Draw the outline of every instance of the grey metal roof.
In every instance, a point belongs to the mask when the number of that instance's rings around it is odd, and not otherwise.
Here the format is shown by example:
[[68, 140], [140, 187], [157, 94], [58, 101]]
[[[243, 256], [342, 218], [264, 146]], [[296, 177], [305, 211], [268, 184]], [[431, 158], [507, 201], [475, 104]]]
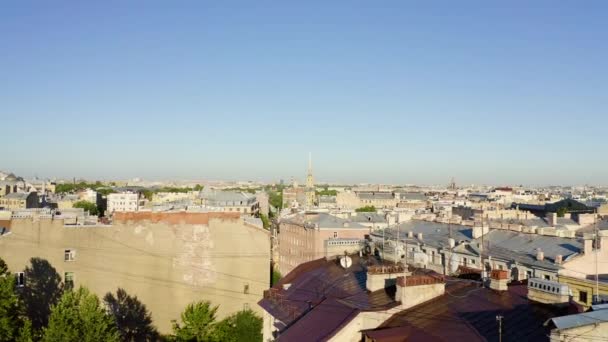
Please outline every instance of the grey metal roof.
[[[517, 252], [524, 252], [535, 256], [539, 247], [543, 252], [545, 258], [554, 259], [556, 255], [561, 255], [565, 259], [569, 256], [580, 252], [583, 247], [583, 241], [576, 239], [523, 233], [505, 230], [492, 230], [484, 236], [484, 241], [491, 246], [496, 246], [508, 249]], [[481, 239], [476, 240], [481, 242]]]
[[387, 222], [387, 220], [384, 214], [380, 214], [375, 212], [360, 212], [352, 215], [350, 218], [353, 222], [375, 222], [373, 223]]
[[357, 195], [360, 199], [367, 199], [371, 200], [376, 199], [382, 199], [389, 200], [394, 198], [393, 193], [389, 192], [358, 192]]
[[[440, 223], [414, 220], [411, 220], [389, 228], [385, 229], [385, 238], [395, 239], [398, 232], [400, 239], [406, 239], [408, 232], [414, 232], [414, 239], [417, 239], [417, 234], [422, 232], [422, 238], [421, 243], [438, 248], [449, 246], [448, 241], [450, 237], [450, 229], [451, 231], [451, 236], [456, 242], [463, 241], [470, 241], [472, 238], [472, 230], [470, 227], [459, 225], [452, 225]], [[382, 236], [382, 230], [377, 230], [371, 234], [377, 236]]]
[[608, 322], [608, 309], [603, 309], [605, 310], [593, 311], [577, 314], [558, 317], [550, 319], [557, 329], [567, 329], [579, 327], [599, 323]]
[[359, 223], [346, 219], [341, 218], [327, 213], [302, 213], [291, 217], [283, 219], [282, 222], [309, 226], [311, 229], [313, 225], [318, 228], [358, 228], [369, 229], [369, 228]]
[[428, 199], [427, 198], [423, 193], [415, 192], [400, 192], [400, 199], [404, 200], [421, 201], [425, 201]]
[[22, 193], [18, 192], [16, 193], [11, 193], [4, 196], [4, 198], [9, 199], [15, 199], [26, 200], [30, 193]]

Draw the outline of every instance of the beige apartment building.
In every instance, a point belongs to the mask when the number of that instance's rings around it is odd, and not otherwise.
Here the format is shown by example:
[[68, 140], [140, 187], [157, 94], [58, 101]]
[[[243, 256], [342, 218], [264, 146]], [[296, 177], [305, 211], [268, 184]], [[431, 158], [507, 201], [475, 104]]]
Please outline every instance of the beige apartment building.
[[256, 302], [260, 300], [270, 281], [270, 237], [268, 231], [245, 223], [236, 213], [145, 212], [115, 213], [112, 225], [65, 225], [63, 221], [49, 217], [14, 219], [1, 223], [10, 230], [0, 237], [0, 257], [6, 261], [11, 271], [15, 273], [22, 272], [28, 265], [31, 257], [47, 259], [65, 281], [77, 286], [84, 285], [101, 297], [110, 291], [123, 287], [130, 295], [136, 295], [151, 311], [154, 323], [163, 334], [171, 330], [171, 320], [178, 319], [183, 309], [192, 302], [206, 299], [219, 306], [218, 314], [220, 318], [247, 307], [260, 312]]
[[34, 208], [38, 208], [38, 196], [36, 192], [23, 193], [21, 192], [13, 192], [15, 193], [10, 193], [0, 198], [0, 208], [11, 210], [27, 209]]
[[[351, 253], [356, 252], [359, 247], [357, 240], [363, 240], [370, 231], [370, 227], [325, 213], [318, 213], [314, 212], [297, 214], [281, 220], [278, 234], [279, 270], [282, 274], [286, 274], [302, 263], [325, 257], [331, 258], [337, 255], [343, 255], [345, 250]], [[343, 248], [339, 245], [343, 243]]]

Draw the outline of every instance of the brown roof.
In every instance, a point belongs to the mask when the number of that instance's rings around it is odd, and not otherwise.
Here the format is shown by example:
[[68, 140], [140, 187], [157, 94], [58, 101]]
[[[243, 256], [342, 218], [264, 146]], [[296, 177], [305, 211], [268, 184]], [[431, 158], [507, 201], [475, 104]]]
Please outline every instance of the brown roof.
[[367, 336], [378, 342], [409, 340], [440, 341], [475, 341], [498, 340], [498, 325], [496, 319], [497, 315], [503, 315], [503, 340], [508, 341], [539, 341], [548, 340], [548, 329], [542, 325], [547, 319], [564, 314], [554, 307], [530, 302], [527, 298], [527, 289], [525, 285], [509, 286], [509, 290], [501, 293], [482, 287], [476, 282], [450, 278], [446, 285], [446, 294], [435, 299], [401, 312], [395, 315], [385, 322], [377, 329], [365, 332]]
[[[367, 270], [368, 264], [376, 263], [375, 259], [352, 256], [353, 262], [352, 266], [347, 269], [342, 268], [336, 260], [319, 259], [298, 266], [271, 289], [265, 292], [264, 297], [258, 304], [274, 317], [281, 322], [277, 327], [281, 333], [277, 340], [292, 341], [318, 341], [327, 340], [352, 319], [361, 311], [367, 311], [386, 310], [399, 304], [394, 300], [395, 286], [369, 293], [366, 288]], [[282, 287], [289, 284], [288, 290]]]

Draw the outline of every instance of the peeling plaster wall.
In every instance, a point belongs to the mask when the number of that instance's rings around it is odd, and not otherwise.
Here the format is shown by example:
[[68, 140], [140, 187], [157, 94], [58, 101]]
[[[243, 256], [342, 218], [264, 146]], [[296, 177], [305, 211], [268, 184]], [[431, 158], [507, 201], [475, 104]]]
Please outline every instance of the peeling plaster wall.
[[[262, 297], [263, 291], [269, 287], [270, 271], [270, 237], [268, 231], [245, 224], [240, 218], [224, 214], [194, 213], [177, 213], [149, 214], [129, 213], [115, 222], [113, 226], [75, 227], [64, 226], [61, 220], [44, 220], [19, 219], [11, 221], [11, 234], [0, 237], [0, 257], [5, 260], [13, 272], [23, 271], [32, 256], [47, 259], [63, 278], [65, 272], [74, 272], [75, 286], [84, 285], [101, 297], [120, 287], [141, 300], [151, 312], [156, 326], [164, 333], [170, 332], [172, 319], [178, 319], [181, 312], [186, 305], [196, 300], [209, 300], [215, 305], [221, 305], [217, 313], [220, 318], [247, 306], [261, 314], [261, 310], [256, 304]], [[64, 261], [64, 249], [76, 250], [75, 260], [70, 262]]]

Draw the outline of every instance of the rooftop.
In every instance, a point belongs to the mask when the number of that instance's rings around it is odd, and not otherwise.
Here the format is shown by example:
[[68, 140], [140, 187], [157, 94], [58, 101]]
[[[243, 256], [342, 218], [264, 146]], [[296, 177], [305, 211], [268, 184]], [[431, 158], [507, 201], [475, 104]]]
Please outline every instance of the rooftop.
[[306, 226], [308, 228], [316, 227], [317, 228], [359, 228], [370, 229], [367, 227], [349, 219], [344, 219], [327, 213], [319, 212], [309, 212], [305, 213], [299, 213], [281, 220], [282, 223], [287, 223]]
[[[437, 248], [449, 246], [448, 240], [451, 236], [456, 242], [463, 241], [468, 241], [472, 239], [472, 232], [470, 227], [459, 225], [451, 225], [442, 223], [414, 220], [410, 220], [392, 227], [384, 230], [385, 238], [389, 239], [393, 239], [397, 237], [397, 234], [403, 240], [407, 238], [408, 232], [413, 232], [414, 236], [414, 239], [417, 239], [417, 234], [422, 232], [422, 239], [420, 242]], [[372, 233], [373, 236], [381, 237], [383, 233], [382, 230], [378, 230]]]
[[478, 283], [459, 279], [449, 278], [446, 283], [446, 290], [444, 295], [415, 307], [396, 314], [377, 328], [364, 332], [367, 336], [379, 342], [419, 340], [420, 341], [498, 341], [498, 326], [496, 320], [497, 315], [503, 316], [503, 341], [548, 341], [549, 328], [542, 326], [547, 319], [565, 313], [553, 307], [530, 302], [527, 298], [527, 290], [525, 285], [509, 286], [508, 291], [500, 292], [480, 287]]
[[30, 194], [31, 193], [14, 192], [4, 196], [4, 198], [9, 199], [15, 199], [22, 200], [26, 200]]
[[[555, 257], [561, 254], [564, 261], [573, 256], [579, 254], [583, 247], [583, 243], [580, 239], [558, 237], [523, 233], [505, 230], [492, 230], [483, 236], [484, 250], [484, 255], [490, 255], [494, 257], [517, 261], [523, 264], [539, 266], [552, 269], [559, 269], [559, 266], [555, 264]], [[540, 261], [536, 259], [536, 255], [539, 248], [544, 254], [544, 260]], [[483, 239], [479, 238], [474, 241], [480, 243]]]
[[297, 341], [301, 340], [316, 341], [326, 340], [338, 331], [340, 327], [347, 323], [360, 311], [373, 311], [387, 309], [398, 305], [394, 298], [396, 286], [369, 293], [366, 288], [367, 267], [377, 263], [376, 259], [352, 256], [353, 263], [351, 267], [347, 269], [342, 268], [337, 260], [318, 259], [298, 266], [265, 294], [259, 305], [281, 322], [277, 327], [281, 332], [278, 341]]

